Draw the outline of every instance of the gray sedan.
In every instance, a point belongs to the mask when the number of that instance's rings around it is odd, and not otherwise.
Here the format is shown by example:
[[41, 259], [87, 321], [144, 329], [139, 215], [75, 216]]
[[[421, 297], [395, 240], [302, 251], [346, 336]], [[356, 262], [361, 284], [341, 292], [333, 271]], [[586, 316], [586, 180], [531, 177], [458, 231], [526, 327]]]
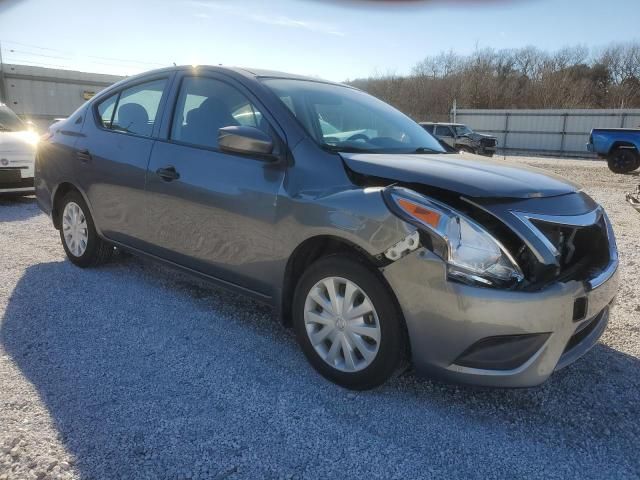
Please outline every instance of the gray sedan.
[[617, 286], [617, 252], [612, 228], [603, 209], [570, 181], [532, 169], [446, 152], [437, 140], [411, 119], [377, 99], [348, 86], [276, 72], [216, 67], [173, 67], [129, 78], [101, 92], [67, 119], [54, 125], [40, 144], [35, 168], [38, 205], [51, 217], [70, 261], [82, 268], [107, 262], [116, 247], [164, 262], [273, 305], [286, 325], [293, 326], [304, 354], [319, 373], [338, 384], [355, 389], [373, 388], [407, 366], [448, 380], [494, 386], [533, 386], [588, 351], [603, 333]]

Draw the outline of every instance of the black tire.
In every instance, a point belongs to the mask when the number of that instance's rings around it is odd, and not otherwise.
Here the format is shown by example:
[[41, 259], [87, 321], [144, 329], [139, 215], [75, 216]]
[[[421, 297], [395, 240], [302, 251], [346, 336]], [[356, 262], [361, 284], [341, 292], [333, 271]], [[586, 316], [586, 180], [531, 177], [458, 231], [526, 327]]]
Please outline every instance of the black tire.
[[628, 173], [636, 169], [640, 166], [640, 157], [635, 149], [627, 148], [618, 148], [612, 152], [608, 157], [608, 166], [611, 171], [618, 174]]
[[[403, 317], [398, 308], [393, 294], [377, 273], [362, 263], [347, 255], [332, 255], [318, 260], [307, 269], [298, 283], [293, 300], [293, 325], [298, 342], [311, 365], [324, 377], [345, 388], [356, 390], [366, 390], [381, 385], [404, 366], [406, 361], [406, 336]], [[353, 372], [342, 371], [326, 363], [315, 350], [307, 333], [305, 325], [304, 312], [307, 296], [314, 285], [321, 280], [331, 276], [340, 277], [352, 281], [368, 296], [375, 309], [380, 327], [380, 342], [376, 356], [366, 368]]]
[[[81, 268], [94, 267], [109, 261], [114, 252], [114, 247], [99, 237], [96, 231], [94, 223], [89, 210], [84, 199], [80, 193], [76, 191], [69, 191], [63, 198], [57, 209], [59, 213], [60, 236], [63, 247], [68, 258], [72, 263]], [[83, 254], [79, 256], [74, 255], [67, 244], [63, 230], [63, 217], [66, 205], [72, 202], [79, 206], [86, 220], [88, 237], [86, 247]]]

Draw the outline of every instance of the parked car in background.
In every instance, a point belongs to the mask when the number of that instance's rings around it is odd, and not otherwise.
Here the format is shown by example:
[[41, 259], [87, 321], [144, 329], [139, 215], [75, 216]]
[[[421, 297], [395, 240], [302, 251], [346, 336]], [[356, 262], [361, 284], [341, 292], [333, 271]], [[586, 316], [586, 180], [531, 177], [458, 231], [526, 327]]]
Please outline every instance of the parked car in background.
[[497, 145], [497, 139], [493, 136], [475, 132], [465, 125], [457, 123], [443, 123], [421, 122], [420, 125], [431, 134], [438, 138], [457, 150], [470, 153], [492, 157], [495, 153]]
[[38, 135], [10, 109], [5, 104], [0, 104], [0, 195], [25, 195], [34, 193], [34, 166], [36, 147], [38, 140]]
[[40, 142], [36, 164], [37, 203], [52, 219], [69, 261], [82, 268], [105, 262], [117, 246], [185, 270], [273, 305], [286, 325], [292, 326], [305, 356], [322, 375], [343, 386], [358, 389], [375, 387], [412, 361], [417, 371], [460, 382], [507, 387], [535, 386], [589, 350], [603, 333], [618, 285], [618, 258], [612, 227], [602, 207], [571, 182], [543, 171], [466, 155], [446, 153], [436, 139], [408, 117], [378, 99], [349, 86], [277, 72], [217, 67], [172, 67], [129, 78], [97, 94], [67, 120], [53, 126], [48, 137]]
[[637, 169], [640, 165], [640, 129], [592, 129], [586, 149], [590, 152], [595, 153], [599, 156], [607, 159], [609, 169], [615, 173], [627, 173]]

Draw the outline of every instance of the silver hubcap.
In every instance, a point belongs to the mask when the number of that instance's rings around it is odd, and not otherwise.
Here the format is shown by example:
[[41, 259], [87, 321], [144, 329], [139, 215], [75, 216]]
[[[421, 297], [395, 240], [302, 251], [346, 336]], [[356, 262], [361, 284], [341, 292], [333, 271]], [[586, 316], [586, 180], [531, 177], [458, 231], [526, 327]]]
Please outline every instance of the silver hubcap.
[[86, 250], [88, 239], [88, 231], [86, 218], [81, 208], [75, 202], [69, 202], [64, 208], [62, 220], [62, 226], [63, 234], [67, 248], [74, 256], [79, 257], [83, 255]]
[[308, 337], [316, 352], [327, 364], [341, 371], [352, 372], [362, 370], [371, 364], [377, 355], [381, 338], [381, 330], [377, 314], [369, 298], [359, 286], [349, 280], [338, 277], [328, 277], [315, 284], [307, 295], [304, 312], [305, 326]]

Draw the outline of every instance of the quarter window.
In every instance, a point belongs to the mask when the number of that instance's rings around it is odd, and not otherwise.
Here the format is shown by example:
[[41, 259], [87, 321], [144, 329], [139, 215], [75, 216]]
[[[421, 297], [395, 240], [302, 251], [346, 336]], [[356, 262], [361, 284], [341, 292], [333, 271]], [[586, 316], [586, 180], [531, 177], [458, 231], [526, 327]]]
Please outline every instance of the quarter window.
[[98, 113], [102, 127], [107, 128], [111, 128], [111, 123], [113, 116], [114, 109], [118, 98], [118, 94], [115, 94], [102, 101], [98, 106]]
[[249, 99], [233, 87], [219, 80], [197, 77], [186, 77], [182, 83], [175, 110], [171, 133], [171, 139], [203, 147], [218, 148], [218, 129], [228, 126], [250, 126], [259, 128], [268, 133], [269, 127], [262, 114]]

